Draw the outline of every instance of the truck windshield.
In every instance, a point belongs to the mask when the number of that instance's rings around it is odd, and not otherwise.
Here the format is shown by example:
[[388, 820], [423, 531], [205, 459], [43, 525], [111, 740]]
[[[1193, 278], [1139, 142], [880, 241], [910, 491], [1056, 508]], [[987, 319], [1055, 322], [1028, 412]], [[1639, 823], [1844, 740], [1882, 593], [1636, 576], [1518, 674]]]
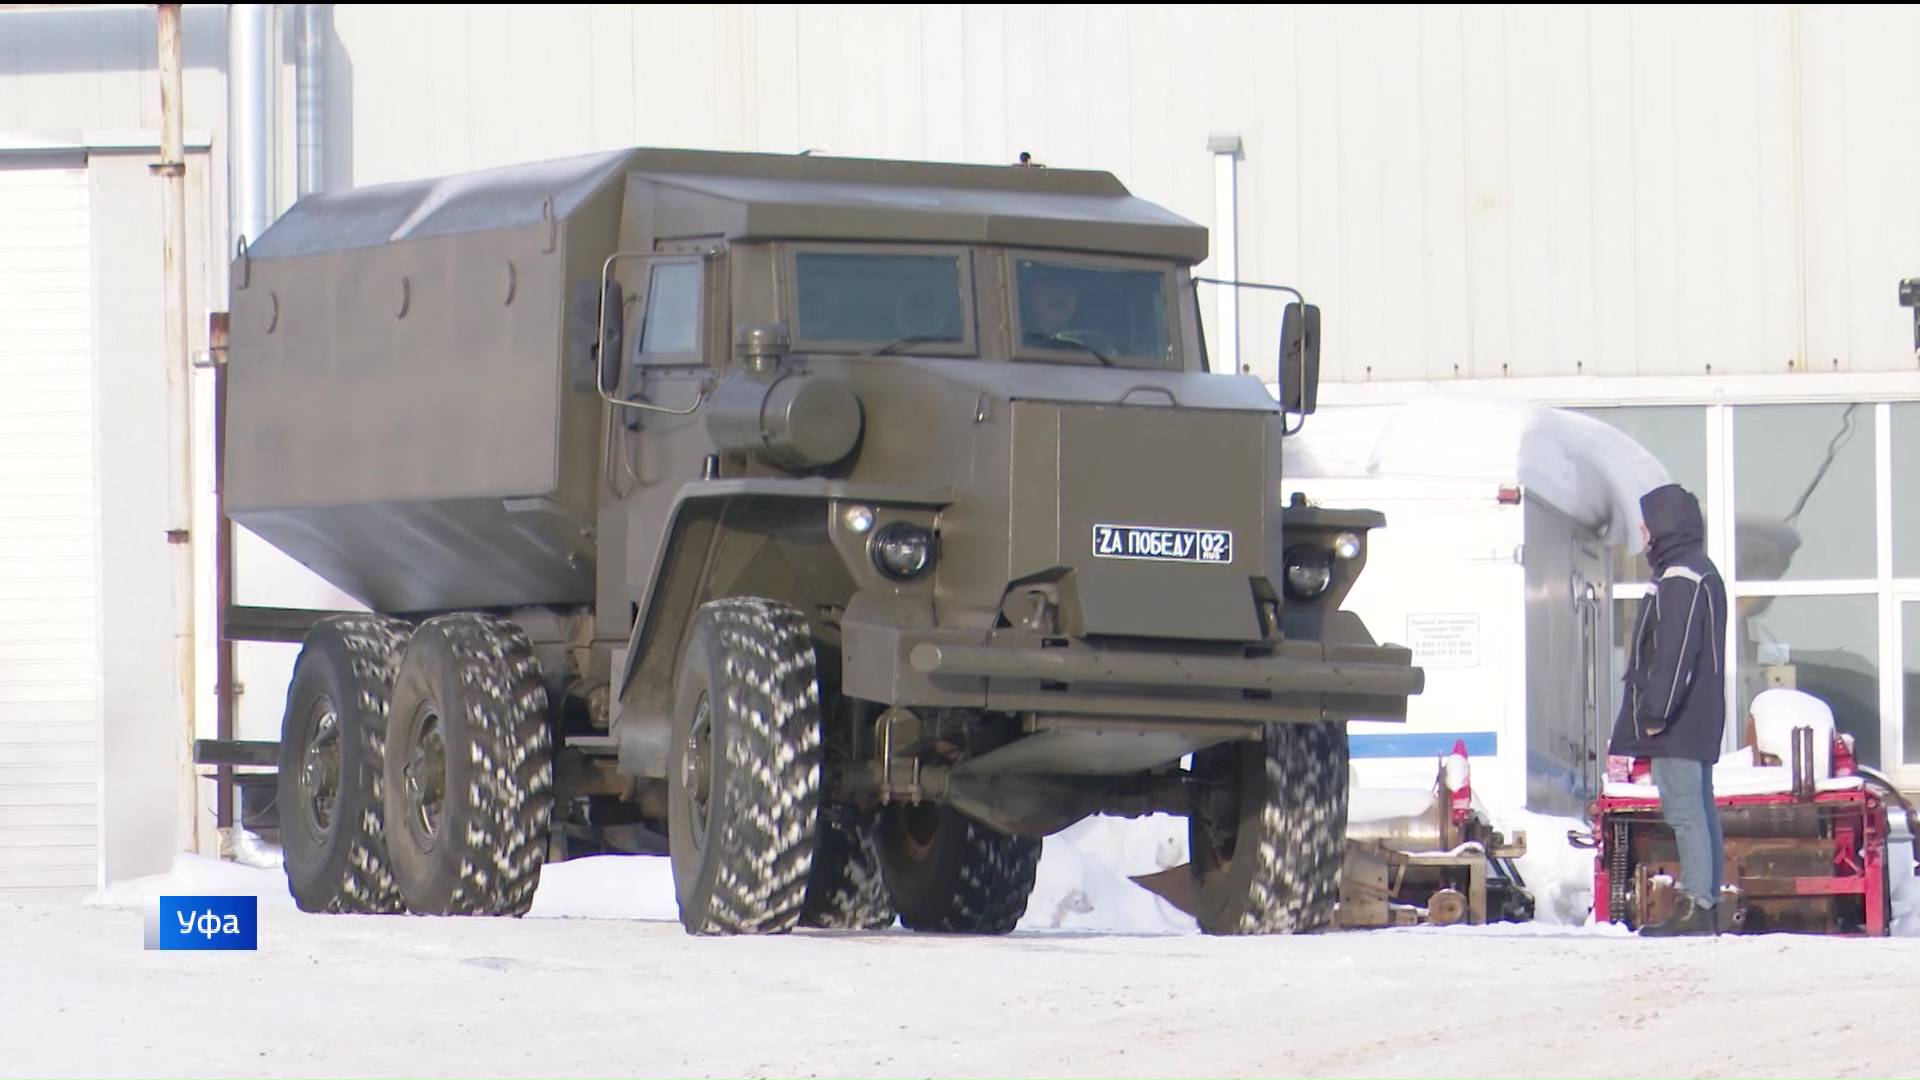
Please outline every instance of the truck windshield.
[[1110, 366], [1145, 368], [1171, 368], [1175, 366], [1167, 332], [1165, 274], [1156, 270], [1102, 267], [1021, 259], [1015, 261], [1020, 351], [1024, 355], [1037, 353], [1091, 357]]
[[816, 346], [873, 346], [899, 342], [963, 344], [967, 339], [961, 265], [958, 255], [801, 252], [796, 255], [797, 337]]

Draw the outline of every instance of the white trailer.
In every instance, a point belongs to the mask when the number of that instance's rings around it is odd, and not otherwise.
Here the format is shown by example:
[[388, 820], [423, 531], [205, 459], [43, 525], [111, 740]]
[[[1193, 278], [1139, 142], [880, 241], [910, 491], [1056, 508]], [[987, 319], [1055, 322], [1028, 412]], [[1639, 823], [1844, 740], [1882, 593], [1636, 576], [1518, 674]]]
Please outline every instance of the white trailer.
[[1667, 480], [1657, 461], [1626, 437], [1585, 416], [1515, 403], [1448, 398], [1392, 409], [1323, 410], [1288, 449], [1288, 490], [1323, 506], [1363, 505], [1384, 511], [1388, 526], [1370, 536], [1367, 569], [1346, 602], [1379, 638], [1407, 644], [1426, 673], [1426, 690], [1410, 702], [1406, 723], [1352, 723], [1348, 741], [1362, 789], [1425, 787], [1435, 778], [1436, 761], [1463, 743], [1471, 762], [1473, 793], [1499, 819], [1513, 809], [1577, 818], [1600, 791], [1616, 694], [1613, 677], [1613, 547], [1638, 547], [1638, 495]]
[[1371, 506], [1387, 514], [1388, 528], [1373, 533], [1365, 572], [1346, 602], [1378, 637], [1407, 644], [1426, 673], [1426, 690], [1411, 702], [1406, 723], [1351, 723], [1348, 744], [1362, 786], [1369, 788], [1431, 785], [1437, 760], [1462, 742], [1471, 761], [1473, 791], [1486, 805], [1577, 817], [1599, 789], [1611, 716], [1611, 558], [1600, 534], [1514, 481], [1369, 479], [1311, 481], [1301, 487], [1316, 503]]

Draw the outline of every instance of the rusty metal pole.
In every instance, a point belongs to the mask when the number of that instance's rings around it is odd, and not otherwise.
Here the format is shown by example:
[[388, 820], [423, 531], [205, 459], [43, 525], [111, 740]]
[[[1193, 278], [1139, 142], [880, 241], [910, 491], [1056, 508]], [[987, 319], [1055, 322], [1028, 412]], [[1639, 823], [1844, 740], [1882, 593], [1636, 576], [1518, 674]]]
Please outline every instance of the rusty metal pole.
[[186, 258], [185, 183], [181, 25], [181, 4], [157, 4], [158, 58], [162, 128], [160, 161], [149, 167], [162, 180], [164, 335], [167, 389], [169, 494], [167, 539], [173, 555], [173, 616], [180, 780], [179, 845], [185, 850], [198, 850], [198, 791], [193, 760], [193, 742], [196, 732], [197, 679], [195, 672], [195, 547], [193, 543], [193, 471], [192, 376], [188, 334], [188, 286]]

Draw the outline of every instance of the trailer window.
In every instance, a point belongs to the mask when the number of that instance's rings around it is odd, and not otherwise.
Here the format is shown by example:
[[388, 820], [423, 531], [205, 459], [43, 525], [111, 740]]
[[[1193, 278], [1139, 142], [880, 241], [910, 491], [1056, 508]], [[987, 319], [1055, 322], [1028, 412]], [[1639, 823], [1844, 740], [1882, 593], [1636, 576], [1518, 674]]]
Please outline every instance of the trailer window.
[[702, 265], [695, 261], [657, 263], [650, 269], [646, 308], [638, 352], [639, 362], [655, 364], [693, 364], [701, 362], [700, 335]]
[[796, 338], [816, 348], [856, 350], [894, 344], [964, 344], [967, 340], [968, 310], [959, 255], [802, 251], [795, 256]]
[[1114, 366], [1161, 369], [1176, 367], [1167, 332], [1166, 276], [1162, 271], [1021, 260], [1015, 262], [1015, 284], [1018, 297], [1019, 349], [1021, 355], [1095, 360]]

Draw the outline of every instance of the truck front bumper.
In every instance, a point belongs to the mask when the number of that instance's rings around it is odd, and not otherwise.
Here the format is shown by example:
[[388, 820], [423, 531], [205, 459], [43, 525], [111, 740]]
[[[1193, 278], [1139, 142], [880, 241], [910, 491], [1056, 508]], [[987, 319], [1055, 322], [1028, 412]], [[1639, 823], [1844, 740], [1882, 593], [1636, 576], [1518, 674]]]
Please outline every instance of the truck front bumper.
[[974, 632], [931, 629], [899, 629], [850, 622], [844, 626], [844, 673], [848, 693], [902, 707], [959, 707], [1051, 716], [1141, 718], [1177, 727], [1183, 722], [1256, 724], [1332, 720], [1404, 721], [1408, 696], [1421, 691], [1425, 677], [1404, 647], [1374, 644], [1355, 619], [1340, 628], [1337, 641], [1286, 641], [1262, 655], [1233, 655], [1227, 650], [1177, 650], [1043, 639], [1023, 631]]

